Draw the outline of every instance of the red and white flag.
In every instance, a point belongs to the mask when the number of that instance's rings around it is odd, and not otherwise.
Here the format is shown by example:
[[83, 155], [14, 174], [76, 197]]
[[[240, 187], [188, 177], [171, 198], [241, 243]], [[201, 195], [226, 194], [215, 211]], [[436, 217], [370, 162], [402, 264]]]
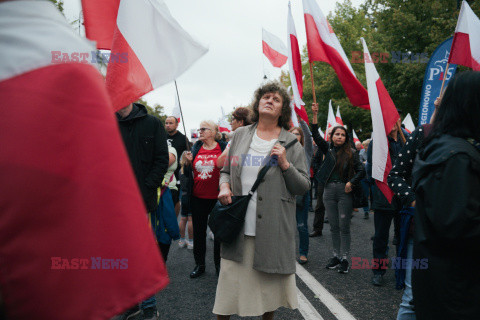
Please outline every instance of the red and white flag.
[[178, 96], [179, 95], [175, 94], [175, 106], [172, 112], [172, 116], [176, 118], [178, 123], [182, 122], [181, 121], [181, 116], [180, 105], [179, 101]]
[[287, 27], [288, 39], [288, 56], [289, 70], [290, 80], [292, 85], [293, 97], [293, 101], [295, 110], [299, 117], [303, 119], [308, 125], [309, 123], [308, 116], [304, 107], [305, 103], [302, 101], [303, 91], [303, 80], [301, 59], [297, 37], [295, 27], [291, 10], [290, 1], [288, 7]]
[[79, 37], [50, 1], [8, 1], [0, 3], [0, 93], [2, 99], [2, 128], [0, 132], [0, 209], [0, 285], [2, 298], [8, 319], [30, 319], [33, 315], [39, 319], [109, 319], [162, 289], [168, 282], [167, 273], [152, 232], [148, 225], [146, 210], [124, 146], [102, 76], [95, 67], [87, 63], [52, 63], [54, 53], [71, 58], [90, 53], [96, 49], [91, 43]]
[[341, 115], [339, 109], [339, 105], [337, 108], [336, 116], [336, 120], [337, 124], [341, 125], [343, 126], [344, 124], [342, 120]]
[[293, 102], [293, 99], [290, 104], [292, 110], [291, 115], [291, 122], [292, 122], [291, 126], [294, 127], [299, 127], [300, 125], [298, 119]]
[[230, 123], [228, 123], [223, 107], [221, 107], [221, 110], [222, 116], [219, 120], [219, 131], [222, 132], [231, 132], [231, 128], [232, 130]]
[[[145, 94], [177, 78], [182, 74], [196, 61], [208, 51], [188, 34], [171, 15], [168, 9], [162, 0], [106, 0], [102, 1], [94, 0], [82, 0], [83, 10], [87, 35], [99, 35], [111, 34], [111, 48], [110, 62], [107, 67], [106, 84], [114, 109], [118, 110], [137, 100]], [[105, 32], [111, 28], [113, 17], [114, 19], [114, 28], [113, 33]], [[106, 31], [91, 30], [96, 28], [105, 28]], [[111, 11], [101, 11], [108, 7]], [[108, 40], [100, 39], [103, 44]], [[117, 11], [116, 16], [112, 13]]]
[[407, 133], [411, 133], [415, 130], [415, 126], [411, 116], [409, 112], [405, 118], [402, 123], [405, 125], [405, 129], [409, 132]]
[[454, 64], [466, 66], [471, 68], [476, 71], [480, 71], [480, 19], [475, 14], [466, 1], [462, 1], [462, 4], [450, 53], [448, 62]]
[[389, 149], [389, 145], [387, 136], [400, 118], [398, 112], [381, 79], [373, 63], [367, 46], [364, 39], [361, 38], [364, 50], [366, 74], [367, 83], [371, 112], [373, 130], [372, 139], [373, 137], [372, 164], [372, 176], [376, 181], [377, 185], [390, 203], [392, 199], [393, 193], [387, 184], [387, 177], [392, 167]]
[[352, 105], [360, 107], [364, 109], [370, 109], [367, 90], [365, 89], [357, 78], [351, 65], [339, 41], [327, 19], [325, 17], [315, 0], [303, 0], [308, 52], [310, 62], [317, 61], [325, 62], [331, 65], [335, 71], [344, 89], [346, 94]]
[[[362, 143], [361, 142], [353, 129], [352, 128], [353, 140], [354, 144], [356, 144], [358, 142]], [[362, 148], [363, 150], [363, 146], [362, 144]]]
[[274, 67], [280, 68], [287, 62], [288, 56], [288, 51], [284, 43], [276, 36], [266, 30], [262, 28], [262, 42], [263, 52], [268, 59]]

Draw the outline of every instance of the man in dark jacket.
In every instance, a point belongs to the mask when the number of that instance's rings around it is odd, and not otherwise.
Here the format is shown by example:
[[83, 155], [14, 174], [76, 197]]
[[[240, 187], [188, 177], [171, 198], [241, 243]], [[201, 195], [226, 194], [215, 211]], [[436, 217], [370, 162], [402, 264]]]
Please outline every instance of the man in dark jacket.
[[[166, 138], [166, 132], [163, 125], [159, 119], [148, 114], [145, 105], [134, 103], [118, 111], [116, 115], [123, 141], [125, 146], [145, 204], [146, 208], [149, 213], [155, 212], [157, 208], [157, 190], [161, 185], [168, 168], [169, 156]], [[155, 296], [154, 296], [140, 303], [145, 319], [158, 319]], [[127, 312], [133, 314], [141, 312], [137, 306]]]
[[[383, 286], [383, 276], [386, 271], [387, 266], [386, 262], [382, 264], [381, 261], [386, 261], [390, 228], [392, 219], [399, 219], [402, 206], [398, 197], [394, 196], [390, 204], [377, 186], [375, 182], [371, 179], [372, 187], [372, 208], [374, 211], [374, 217], [375, 235], [373, 241], [373, 258], [378, 260], [378, 267], [372, 270], [374, 275], [372, 279], [373, 286]], [[389, 150], [391, 162], [394, 163], [400, 151], [404, 145], [399, 136], [397, 126], [395, 126], [387, 137], [389, 145]], [[369, 145], [367, 153], [367, 163], [366, 167], [367, 175], [371, 177], [372, 171], [372, 153], [374, 140], [372, 140]]]

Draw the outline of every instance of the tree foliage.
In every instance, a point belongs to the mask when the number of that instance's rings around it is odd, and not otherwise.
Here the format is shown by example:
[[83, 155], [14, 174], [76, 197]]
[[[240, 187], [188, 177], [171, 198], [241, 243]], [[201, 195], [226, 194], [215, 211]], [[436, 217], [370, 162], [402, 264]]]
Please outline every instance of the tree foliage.
[[[376, 68], [396, 106], [405, 115], [410, 112], [413, 118], [418, 118], [418, 112], [424, 75], [428, 60], [438, 45], [449, 37], [453, 35], [459, 12], [456, 1], [448, 0], [367, 0], [359, 8], [355, 8], [350, 0], [346, 0], [342, 3], [337, 3], [335, 10], [327, 17], [339, 40], [360, 82], [366, 87], [365, 68], [363, 63], [352, 63], [354, 52], [364, 52], [359, 37], [364, 37], [370, 52], [388, 53], [387, 63], [376, 63]], [[370, 112], [351, 105], [332, 67], [325, 62], [313, 62], [313, 76], [317, 101], [319, 105], [319, 125], [324, 129], [327, 119], [328, 103], [331, 98], [335, 111], [339, 105], [343, 121], [350, 129], [355, 129], [360, 139], [368, 138], [372, 129]], [[310, 72], [307, 49], [305, 45], [302, 51], [302, 67], [305, 78], [303, 99], [307, 112], [311, 117], [311, 105], [313, 101]], [[476, 14], [480, 16], [480, 2], [468, 1]], [[286, 86], [290, 85], [288, 72], [282, 72], [280, 79]]]

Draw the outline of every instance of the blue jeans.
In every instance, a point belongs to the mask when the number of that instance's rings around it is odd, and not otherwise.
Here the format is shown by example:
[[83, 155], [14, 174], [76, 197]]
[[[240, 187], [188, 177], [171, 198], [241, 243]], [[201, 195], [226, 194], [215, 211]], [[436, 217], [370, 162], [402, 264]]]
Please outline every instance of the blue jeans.
[[297, 227], [299, 234], [299, 255], [307, 257], [308, 253], [309, 245], [308, 220], [308, 216], [310, 200], [310, 195], [308, 191], [304, 196], [303, 203], [303, 208], [297, 207], [296, 210], [296, 215]]
[[154, 307], [156, 308], [156, 300], [155, 295], [141, 302], [141, 309], [143, 310], [147, 308]]
[[[397, 316], [397, 320], [416, 320], [415, 312], [413, 311], [413, 307], [409, 302], [413, 300], [413, 296], [411, 282], [412, 269], [407, 267], [406, 271], [405, 284], [405, 288], [403, 293], [402, 300]], [[407, 255], [407, 259], [412, 259], [413, 255], [413, 240], [412, 238], [408, 240]]]

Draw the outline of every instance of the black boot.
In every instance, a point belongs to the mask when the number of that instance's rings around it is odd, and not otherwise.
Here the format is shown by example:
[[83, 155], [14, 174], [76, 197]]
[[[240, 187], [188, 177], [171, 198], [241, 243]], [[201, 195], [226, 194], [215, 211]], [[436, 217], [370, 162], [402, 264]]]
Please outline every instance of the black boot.
[[200, 276], [205, 273], [205, 265], [196, 265], [196, 266], [192, 272], [191, 271], [190, 278], [196, 278]]

